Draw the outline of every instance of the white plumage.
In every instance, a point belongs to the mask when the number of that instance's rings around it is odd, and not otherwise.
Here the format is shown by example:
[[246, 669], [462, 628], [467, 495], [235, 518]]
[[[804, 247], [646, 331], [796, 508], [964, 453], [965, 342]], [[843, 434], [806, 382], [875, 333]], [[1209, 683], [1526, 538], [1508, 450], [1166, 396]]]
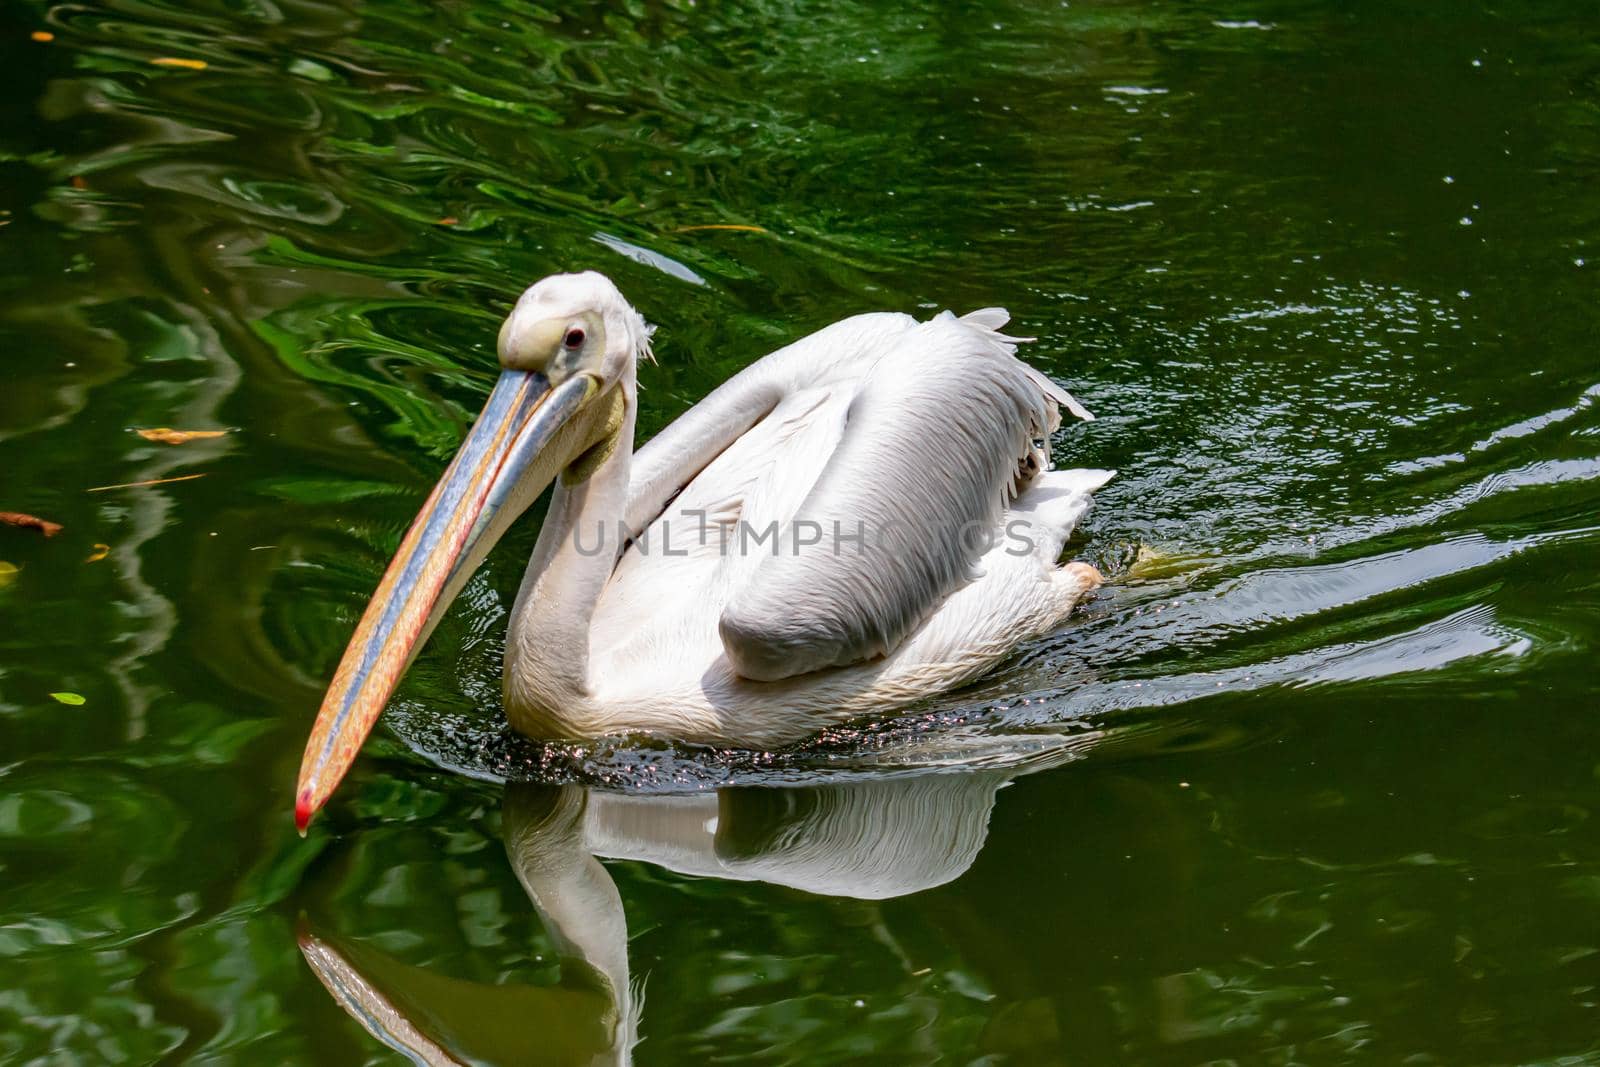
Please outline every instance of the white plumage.
[[[961, 683], [991, 668], [1020, 642], [1054, 628], [1100, 577], [1088, 564], [1056, 565], [1063, 543], [1110, 471], [1043, 471], [1037, 444], [1059, 426], [1058, 405], [1088, 416], [1068, 395], [1014, 356], [1015, 340], [998, 333], [1006, 312], [987, 308], [960, 319], [946, 312], [925, 323], [900, 314], [865, 314], [838, 322], [752, 364], [632, 455], [633, 360], [618, 383], [627, 399], [628, 433], [604, 464], [581, 486], [559, 485], [512, 618], [505, 681], [507, 715], [529, 736], [589, 736], [640, 731], [711, 743], [770, 747], [798, 740], [831, 722], [889, 709]], [[546, 280], [572, 289], [569, 306], [626, 304], [606, 279], [592, 274]], [[586, 637], [587, 668], [582, 678], [538, 666], [577, 648], [557, 635]], [[590, 606], [556, 596], [547, 578], [555, 567], [567, 568], [560, 585], [599, 588]], [[583, 557], [572, 546], [594, 547], [605, 533], [620, 551]], [[578, 568], [605, 575], [603, 583], [574, 581]], [[615, 534], [618, 520], [635, 539], [623, 548]]]
[[1048, 471], [1048, 442], [1063, 409], [1091, 418], [1063, 389], [1017, 359], [1001, 308], [919, 322], [904, 314], [865, 314], [844, 320], [756, 361], [634, 453], [638, 360], [649, 352], [651, 330], [606, 277], [592, 273], [548, 277], [525, 292], [500, 332], [501, 376], [470, 433], [397, 551], [338, 668], [308, 742], [295, 804], [301, 829], [341, 779], [415, 653], [496, 540], [552, 480], [557, 485], [511, 616], [504, 675], [505, 710], [514, 729], [538, 739], [641, 733], [722, 745], [769, 748], [801, 740], [829, 723], [895, 709], [988, 671], [1023, 641], [1053, 629], [1101, 576], [1088, 564], [1057, 565], [1063, 543], [1111, 471]]

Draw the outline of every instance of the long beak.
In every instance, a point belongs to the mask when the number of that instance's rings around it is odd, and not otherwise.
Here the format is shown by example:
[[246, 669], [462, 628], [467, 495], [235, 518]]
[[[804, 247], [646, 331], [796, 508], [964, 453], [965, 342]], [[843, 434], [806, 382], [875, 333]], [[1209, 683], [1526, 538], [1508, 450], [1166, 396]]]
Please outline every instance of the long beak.
[[464, 565], [488, 549], [485, 537], [529, 466], [598, 387], [597, 379], [581, 373], [552, 388], [542, 374], [509, 370], [502, 373], [477, 421], [405, 536], [347, 646], [307, 742], [296, 791], [295, 820], [301, 834], [340, 782], [428, 633], [448, 603], [441, 595], [461, 574]]

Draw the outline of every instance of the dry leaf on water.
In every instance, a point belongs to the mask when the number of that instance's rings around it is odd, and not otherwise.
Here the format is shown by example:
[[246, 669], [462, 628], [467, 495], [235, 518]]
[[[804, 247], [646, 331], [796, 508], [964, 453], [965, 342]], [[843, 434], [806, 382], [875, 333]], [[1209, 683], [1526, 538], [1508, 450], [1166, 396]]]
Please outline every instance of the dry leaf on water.
[[28, 514], [16, 512], [0, 512], [0, 524], [39, 530], [46, 537], [53, 537], [64, 528], [60, 525]]
[[138, 435], [147, 440], [175, 445], [186, 443], [193, 440], [218, 438], [226, 435], [229, 431], [221, 430], [178, 430], [165, 427], [137, 430]]
[[149, 60], [152, 65], [180, 68], [194, 70], [203, 70], [207, 68], [207, 64], [204, 60], [172, 57], [160, 57]]
[[93, 553], [85, 559], [85, 563], [90, 563], [97, 562], [104, 559], [109, 554], [110, 546], [102, 543], [95, 543]]
[[20, 570], [16, 565], [6, 561], [0, 561], [0, 589], [12, 583], [15, 579]]

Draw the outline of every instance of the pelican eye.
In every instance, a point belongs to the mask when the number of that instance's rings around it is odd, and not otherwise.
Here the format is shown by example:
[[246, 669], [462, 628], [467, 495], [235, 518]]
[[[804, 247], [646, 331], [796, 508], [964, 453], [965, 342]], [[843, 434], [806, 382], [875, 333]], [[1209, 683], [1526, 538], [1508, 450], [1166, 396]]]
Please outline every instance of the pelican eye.
[[575, 350], [580, 348], [584, 343], [586, 336], [584, 329], [573, 327], [566, 334], [564, 338], [564, 347], [570, 350]]

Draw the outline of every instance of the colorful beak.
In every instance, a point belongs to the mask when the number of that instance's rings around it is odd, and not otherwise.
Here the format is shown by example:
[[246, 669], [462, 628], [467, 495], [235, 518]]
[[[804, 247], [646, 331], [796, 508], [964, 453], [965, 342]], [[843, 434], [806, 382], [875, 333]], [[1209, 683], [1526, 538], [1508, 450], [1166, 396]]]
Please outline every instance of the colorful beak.
[[347, 646], [307, 742], [296, 791], [295, 821], [301, 833], [338, 785], [420, 647], [450, 600], [444, 592], [457, 590], [491, 545], [484, 536], [503, 515], [506, 502], [535, 459], [599, 386], [595, 378], [581, 373], [553, 387], [537, 372], [509, 370], [502, 373], [477, 421], [405, 536]]

